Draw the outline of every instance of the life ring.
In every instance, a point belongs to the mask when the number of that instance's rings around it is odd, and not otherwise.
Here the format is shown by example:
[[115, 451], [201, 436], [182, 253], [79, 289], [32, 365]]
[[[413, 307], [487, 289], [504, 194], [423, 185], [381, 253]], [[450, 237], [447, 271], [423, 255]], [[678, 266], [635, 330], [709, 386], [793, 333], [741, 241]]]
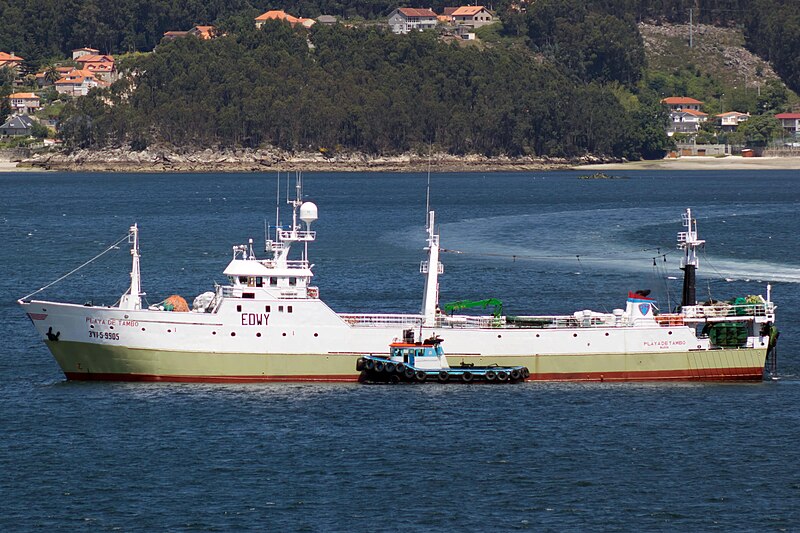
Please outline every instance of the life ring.
[[437, 378], [440, 383], [445, 383], [449, 381], [449, 373], [443, 370], [438, 373], [438, 378]]
[[365, 364], [365, 368], [368, 370], [373, 370], [375, 367], [375, 361], [372, 359], [366, 359]]
[[465, 383], [470, 383], [474, 380], [474, 375], [469, 371], [465, 371], [462, 375], [462, 381]]
[[486, 372], [485, 377], [486, 381], [494, 381], [497, 377], [497, 376], [496, 372], [490, 370]]
[[423, 371], [420, 370], [415, 373], [415, 377], [418, 382], [422, 383], [426, 381], [427, 379], [427, 373]]

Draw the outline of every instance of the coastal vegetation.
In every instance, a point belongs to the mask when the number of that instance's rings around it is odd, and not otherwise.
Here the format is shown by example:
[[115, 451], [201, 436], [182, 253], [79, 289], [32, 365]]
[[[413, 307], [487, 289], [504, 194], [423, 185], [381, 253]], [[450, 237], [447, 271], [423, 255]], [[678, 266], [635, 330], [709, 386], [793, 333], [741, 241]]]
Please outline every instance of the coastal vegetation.
[[[95, 0], [46, 0], [24, 3], [0, 0], [0, 19], [7, 22], [0, 36], [0, 50], [12, 50], [24, 56], [29, 67], [44, 68], [76, 47], [91, 45], [107, 53], [124, 54], [118, 62], [124, 77], [110, 87], [60, 105], [60, 134], [68, 148], [97, 148], [126, 145], [135, 150], [161, 144], [179, 147], [256, 147], [268, 145], [287, 150], [315, 150], [327, 155], [356, 151], [373, 154], [440, 151], [456, 154], [573, 157], [588, 153], [633, 159], [661, 157], [672, 144], [664, 132], [669, 116], [659, 99], [670, 94], [682, 94], [708, 101], [710, 113], [732, 108], [755, 114], [782, 110], [790, 95], [778, 80], [759, 85], [758, 91], [733, 90], [691, 63], [675, 67], [648, 63], [640, 22], [673, 23], [698, 22], [744, 28], [743, 44], [772, 63], [791, 89], [800, 90], [800, 22], [789, 0], [545, 0], [524, 4], [503, 0], [493, 4], [503, 24], [481, 29], [482, 46], [465, 46], [443, 42], [435, 32], [393, 35], [373, 24], [325, 26], [318, 24], [307, 31], [274, 21], [256, 31], [252, 18], [269, 5], [255, 0], [213, 0], [206, 2], [163, 0], [120, 0], [111, 5]], [[280, 7], [309, 18], [324, 13], [367, 21], [382, 18], [397, 5], [396, 0], [353, 2], [346, 0], [287, 0]], [[219, 37], [210, 41], [187, 37], [159, 45], [164, 31], [215, 23]], [[401, 4], [442, 10], [449, 2], [412, 0]], [[774, 124], [756, 130], [755, 137], [770, 132]]]

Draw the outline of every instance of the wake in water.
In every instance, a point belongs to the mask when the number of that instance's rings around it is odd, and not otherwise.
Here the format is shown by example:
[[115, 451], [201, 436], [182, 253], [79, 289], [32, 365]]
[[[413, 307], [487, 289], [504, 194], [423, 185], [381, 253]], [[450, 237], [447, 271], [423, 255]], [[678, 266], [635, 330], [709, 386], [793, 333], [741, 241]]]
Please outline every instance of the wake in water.
[[[681, 252], [676, 249], [676, 234], [681, 231], [680, 214], [683, 208], [663, 207], [602, 209], [529, 214], [470, 219], [442, 225], [443, 249], [470, 256], [565, 264], [591, 263], [592, 267], [618, 271], [639, 272], [650, 270], [655, 264], [671, 275], [679, 276]], [[800, 283], [800, 266], [759, 259], [735, 259], [701, 253], [701, 277], [726, 279], [730, 281], [748, 281]], [[743, 230], [735, 228], [742, 224], [750, 231], [755, 231], [756, 225], [748, 222], [757, 216], [761, 222], [768, 213], [773, 220], [778, 218], [776, 207], [763, 205], [733, 206], [703, 206], [700, 221], [700, 237], [704, 237], [704, 225], [719, 225], [740, 237]], [[709, 241], [714, 250], [733, 250], [735, 243]], [[783, 206], [787, 216], [794, 216], [793, 206]], [[636, 241], [661, 244], [636, 247]]]

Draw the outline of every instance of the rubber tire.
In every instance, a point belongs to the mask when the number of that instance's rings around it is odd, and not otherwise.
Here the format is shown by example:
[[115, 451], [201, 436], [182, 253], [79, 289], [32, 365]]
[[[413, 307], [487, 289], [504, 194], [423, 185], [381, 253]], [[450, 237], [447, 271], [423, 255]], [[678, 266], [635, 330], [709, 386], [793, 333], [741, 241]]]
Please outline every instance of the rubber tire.
[[356, 371], [360, 371], [364, 370], [366, 360], [362, 357], [361, 357], [357, 359], [356, 366]]
[[523, 367], [522, 371], [522, 375], [523, 379], [528, 379], [526, 378], [530, 377], [530, 372], [527, 367]]
[[385, 370], [385, 366], [384, 362], [380, 361], [376, 361], [375, 364], [374, 368], [376, 372], [381, 373]]
[[471, 383], [474, 379], [474, 375], [469, 371], [465, 371], [462, 375], [461, 377], [463, 382], [466, 383]]
[[485, 378], [487, 382], [494, 382], [497, 377], [497, 375], [495, 371], [490, 370], [485, 373]]
[[387, 362], [386, 365], [386, 372], [390, 374], [394, 373], [396, 369], [396, 364], [392, 362]]
[[500, 370], [497, 374], [497, 380], [500, 382], [504, 382], [508, 381], [509, 377], [509, 374], [505, 371]]
[[405, 364], [401, 362], [397, 362], [399, 363], [396, 363], [395, 370], [398, 374], [403, 374], [405, 369]]
[[522, 372], [518, 369], [514, 369], [510, 372], [510, 376], [511, 380], [515, 382], [519, 380], [522, 376]]
[[375, 361], [372, 359], [367, 359], [365, 362], [365, 368], [368, 370], [374, 370], [375, 366]]
[[400, 382], [400, 376], [396, 374], [392, 374], [389, 379], [392, 384], [396, 384]]
[[440, 371], [437, 378], [440, 383], [447, 383], [449, 380], [449, 373], [446, 371]]
[[415, 374], [415, 378], [417, 382], [422, 383], [426, 382], [427, 380], [427, 373], [423, 371], [417, 371]]
[[404, 370], [404, 375], [408, 380], [412, 380], [413, 381], [415, 377], [415, 372], [413, 368], [407, 367]]

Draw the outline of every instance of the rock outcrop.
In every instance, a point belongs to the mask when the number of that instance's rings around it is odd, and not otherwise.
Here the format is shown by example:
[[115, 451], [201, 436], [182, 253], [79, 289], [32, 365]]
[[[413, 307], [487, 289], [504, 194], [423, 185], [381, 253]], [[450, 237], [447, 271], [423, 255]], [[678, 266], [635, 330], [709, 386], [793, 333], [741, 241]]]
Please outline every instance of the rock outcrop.
[[438, 153], [430, 155], [405, 154], [394, 156], [376, 156], [359, 153], [324, 154], [320, 152], [289, 152], [275, 148], [263, 149], [206, 149], [200, 150], [153, 148], [137, 151], [124, 148], [109, 148], [100, 150], [82, 150], [37, 154], [23, 161], [22, 165], [52, 170], [79, 171], [161, 172], [167, 171], [188, 172], [259, 172], [297, 170], [308, 171], [425, 171], [430, 167], [438, 172], [447, 171], [468, 171], [535, 170], [569, 168], [577, 164], [609, 162], [613, 160], [590, 156], [574, 160], [552, 158], [467, 155], [460, 156]]

